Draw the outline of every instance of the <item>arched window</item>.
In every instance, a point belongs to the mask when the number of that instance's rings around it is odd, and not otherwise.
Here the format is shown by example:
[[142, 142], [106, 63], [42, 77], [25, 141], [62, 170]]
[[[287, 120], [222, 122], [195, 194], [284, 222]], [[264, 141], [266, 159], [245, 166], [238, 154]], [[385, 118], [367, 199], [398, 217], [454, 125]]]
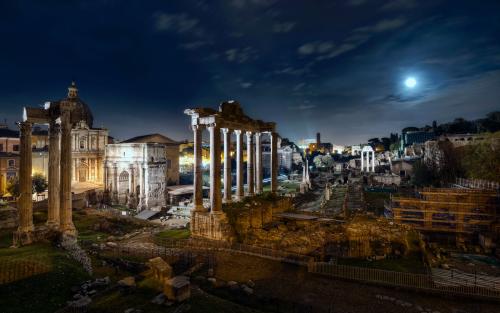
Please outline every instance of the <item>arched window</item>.
[[121, 182], [128, 181], [129, 175], [127, 171], [124, 171], [120, 173], [119, 177], [119, 181]]

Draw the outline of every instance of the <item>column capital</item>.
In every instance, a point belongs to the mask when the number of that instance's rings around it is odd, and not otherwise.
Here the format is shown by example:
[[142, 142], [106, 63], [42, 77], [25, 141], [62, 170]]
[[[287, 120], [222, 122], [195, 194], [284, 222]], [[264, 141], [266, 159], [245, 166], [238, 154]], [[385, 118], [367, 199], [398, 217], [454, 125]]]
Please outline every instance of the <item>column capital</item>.
[[227, 128], [221, 128], [224, 134], [230, 133], [233, 131], [231, 129]]
[[251, 137], [253, 134], [253, 132], [251, 131], [246, 131], [245, 133], [247, 137]]
[[196, 124], [195, 125], [191, 125], [192, 130], [194, 131], [198, 131], [203, 129], [204, 125]]
[[237, 136], [238, 135], [242, 134], [242, 130], [236, 130], [235, 128], [234, 132]]
[[24, 122], [18, 122], [17, 124], [21, 132], [21, 135], [26, 133], [31, 132], [33, 124], [33, 123], [26, 121], [22, 121]]

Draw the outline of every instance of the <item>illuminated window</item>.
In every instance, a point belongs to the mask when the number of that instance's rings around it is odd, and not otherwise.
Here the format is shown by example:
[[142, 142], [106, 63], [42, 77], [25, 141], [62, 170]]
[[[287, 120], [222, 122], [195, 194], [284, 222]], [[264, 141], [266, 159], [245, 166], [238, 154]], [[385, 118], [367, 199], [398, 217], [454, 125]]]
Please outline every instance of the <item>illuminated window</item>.
[[8, 159], [8, 167], [15, 167], [15, 160], [14, 159], [10, 159], [9, 161]]

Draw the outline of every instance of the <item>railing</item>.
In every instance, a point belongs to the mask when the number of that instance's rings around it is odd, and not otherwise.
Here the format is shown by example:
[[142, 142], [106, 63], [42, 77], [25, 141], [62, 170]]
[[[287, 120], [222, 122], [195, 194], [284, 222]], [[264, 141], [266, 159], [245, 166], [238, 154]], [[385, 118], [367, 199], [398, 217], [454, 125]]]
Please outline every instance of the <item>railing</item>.
[[289, 263], [304, 266], [312, 259], [312, 257], [302, 254], [278, 250], [256, 246], [248, 245], [237, 243], [233, 243], [200, 239], [156, 239], [155, 243], [161, 247], [170, 248], [185, 249], [201, 251], [224, 251], [245, 254]]
[[352, 280], [405, 288], [458, 296], [467, 296], [490, 299], [500, 301], [500, 289], [486, 287], [479, 284], [473, 284], [469, 282], [450, 280], [445, 282], [440, 280], [434, 280], [432, 275], [418, 274], [413, 273], [389, 271], [376, 269], [332, 264], [323, 262], [310, 262], [308, 265], [308, 271], [312, 273]]
[[19, 259], [19, 260], [0, 261], [0, 285], [5, 284], [16, 281], [33, 276], [39, 274], [45, 273], [50, 271], [50, 266], [46, 264], [36, 261]]

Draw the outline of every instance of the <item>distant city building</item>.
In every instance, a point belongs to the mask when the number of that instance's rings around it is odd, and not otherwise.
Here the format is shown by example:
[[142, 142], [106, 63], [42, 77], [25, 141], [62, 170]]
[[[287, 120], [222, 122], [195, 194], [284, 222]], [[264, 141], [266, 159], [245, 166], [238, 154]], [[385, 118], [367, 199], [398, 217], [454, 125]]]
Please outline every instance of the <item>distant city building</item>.
[[9, 196], [13, 195], [8, 195], [7, 188], [9, 182], [13, 180], [18, 176], [19, 166], [19, 158], [20, 160], [19, 154], [10, 152], [0, 152], [0, 197]]
[[401, 137], [401, 139], [399, 149], [400, 154], [403, 155], [406, 147], [410, 146], [414, 144], [422, 144], [429, 140], [435, 139], [436, 135], [434, 131], [430, 131], [408, 130], [410, 131], [403, 130]]
[[19, 131], [9, 129], [6, 124], [0, 124], [0, 152], [20, 153], [19, 152], [19, 146], [20, 142], [19, 135]]

